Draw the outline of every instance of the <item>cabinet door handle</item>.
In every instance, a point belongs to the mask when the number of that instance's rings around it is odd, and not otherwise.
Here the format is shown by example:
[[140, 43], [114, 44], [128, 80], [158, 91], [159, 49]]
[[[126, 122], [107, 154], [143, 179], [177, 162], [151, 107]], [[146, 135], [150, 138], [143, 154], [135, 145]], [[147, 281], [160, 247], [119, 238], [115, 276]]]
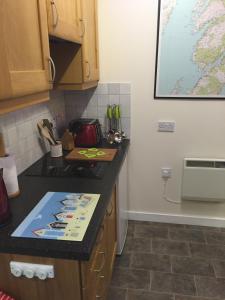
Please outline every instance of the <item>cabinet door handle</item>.
[[57, 27], [58, 23], [59, 17], [57, 6], [56, 7], [55, 1], [51, 1], [52, 10], [53, 20], [53, 27]]
[[54, 62], [52, 58], [50, 57], [48, 58], [49, 62], [49, 66], [51, 77], [50, 83], [51, 82], [53, 83], [55, 79], [56, 75], [56, 70]]
[[85, 34], [86, 28], [85, 29], [85, 24], [83, 19], [78, 20], [80, 21], [82, 30], [81, 33], [80, 37], [82, 37], [83, 38]]
[[94, 272], [100, 273], [103, 269], [105, 265], [105, 252], [104, 251], [100, 251], [99, 254], [101, 254], [103, 257], [101, 267], [99, 269], [95, 269]]
[[90, 78], [91, 68], [90, 70], [90, 65], [89, 61], [85, 61], [85, 62], [88, 67], [88, 71], [86, 77], [89, 78]]

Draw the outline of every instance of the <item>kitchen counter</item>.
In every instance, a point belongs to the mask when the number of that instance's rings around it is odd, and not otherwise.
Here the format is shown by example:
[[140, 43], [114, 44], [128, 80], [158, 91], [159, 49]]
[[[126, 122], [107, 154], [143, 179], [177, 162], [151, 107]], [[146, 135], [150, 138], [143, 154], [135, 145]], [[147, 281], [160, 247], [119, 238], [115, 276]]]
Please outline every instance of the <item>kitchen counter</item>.
[[[113, 161], [110, 162], [102, 179], [84, 178], [79, 178], [75, 177], [71, 178], [45, 177], [36, 177], [26, 176], [23, 172], [19, 177], [19, 184], [21, 192], [20, 196], [14, 199], [10, 200], [12, 213], [12, 217], [9, 224], [0, 229], [0, 252], [5, 253], [21, 254], [33, 256], [85, 260], [89, 259], [101, 224], [105, 214], [106, 208], [110, 200], [111, 193], [129, 146], [129, 140], [124, 140], [122, 144], [117, 146], [103, 143], [102, 147], [113, 148], [117, 148], [118, 151]], [[88, 193], [102, 194], [99, 201], [82, 242], [76, 242], [40, 239], [10, 237], [12, 233], [48, 191], [57, 192]]]

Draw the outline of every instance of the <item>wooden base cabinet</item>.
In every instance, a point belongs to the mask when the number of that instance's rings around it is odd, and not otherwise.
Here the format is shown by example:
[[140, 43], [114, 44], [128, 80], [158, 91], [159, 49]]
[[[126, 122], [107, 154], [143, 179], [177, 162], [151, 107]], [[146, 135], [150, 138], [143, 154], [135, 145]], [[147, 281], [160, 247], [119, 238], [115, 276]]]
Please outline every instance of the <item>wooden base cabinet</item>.
[[[51, 77], [50, 64], [49, 42], [48, 38], [46, 5], [45, 0], [8, 0], [1, 2], [0, 9], [0, 34], [1, 38], [0, 47], [1, 66], [0, 71], [0, 114], [14, 110], [19, 108], [18, 99], [21, 104], [21, 107], [29, 105], [29, 100], [27, 96], [36, 94], [37, 103], [41, 102], [48, 97], [46, 93], [52, 86], [50, 82]], [[17, 100], [14, 107], [13, 101], [6, 101], [13, 98]], [[35, 103], [34, 95], [32, 97], [31, 104]]]
[[116, 187], [115, 187], [112, 194], [111, 200], [108, 206], [105, 217], [98, 236], [95, 247], [93, 251], [92, 256], [89, 262], [84, 262], [81, 264], [82, 274], [82, 287], [84, 295], [84, 300], [106, 299], [108, 288], [110, 283], [115, 259], [117, 242], [116, 229]]
[[[58, 300], [64, 299], [89, 300], [95, 300], [97, 299], [106, 300], [107, 292], [110, 283], [115, 257], [116, 243], [116, 191], [114, 188], [110, 203], [107, 209], [106, 214], [98, 234], [94, 248], [91, 257], [89, 261], [78, 261], [62, 259], [46, 258], [20, 255], [0, 254], [0, 289], [12, 296], [17, 300], [47, 300], [51, 299]], [[55, 278], [51, 279], [41, 280], [35, 277], [31, 279], [24, 277], [14, 277], [10, 272], [10, 261], [49, 265], [54, 265]]]

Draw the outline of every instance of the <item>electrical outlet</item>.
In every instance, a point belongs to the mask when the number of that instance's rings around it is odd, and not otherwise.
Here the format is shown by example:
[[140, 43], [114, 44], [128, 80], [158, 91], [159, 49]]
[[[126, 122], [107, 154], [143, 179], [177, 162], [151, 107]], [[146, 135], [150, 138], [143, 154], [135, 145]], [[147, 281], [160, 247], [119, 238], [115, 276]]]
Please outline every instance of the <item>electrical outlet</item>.
[[158, 121], [158, 131], [161, 132], [174, 132], [175, 130], [175, 122], [173, 121]]
[[172, 168], [168, 167], [165, 167], [161, 168], [161, 174], [162, 178], [171, 178], [172, 174]]

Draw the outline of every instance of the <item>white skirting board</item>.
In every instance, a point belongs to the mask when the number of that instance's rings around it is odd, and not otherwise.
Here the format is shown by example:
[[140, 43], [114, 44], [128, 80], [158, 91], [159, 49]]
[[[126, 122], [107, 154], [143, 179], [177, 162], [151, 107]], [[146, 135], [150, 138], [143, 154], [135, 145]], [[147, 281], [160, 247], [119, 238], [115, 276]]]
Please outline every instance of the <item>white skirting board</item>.
[[144, 212], [132, 211], [128, 211], [128, 214], [129, 220], [144, 221], [156, 222], [167, 223], [183, 224], [192, 225], [206, 226], [219, 227], [225, 227], [225, 218], [218, 218], [198, 216], [180, 215], [168, 214], [156, 213]]

